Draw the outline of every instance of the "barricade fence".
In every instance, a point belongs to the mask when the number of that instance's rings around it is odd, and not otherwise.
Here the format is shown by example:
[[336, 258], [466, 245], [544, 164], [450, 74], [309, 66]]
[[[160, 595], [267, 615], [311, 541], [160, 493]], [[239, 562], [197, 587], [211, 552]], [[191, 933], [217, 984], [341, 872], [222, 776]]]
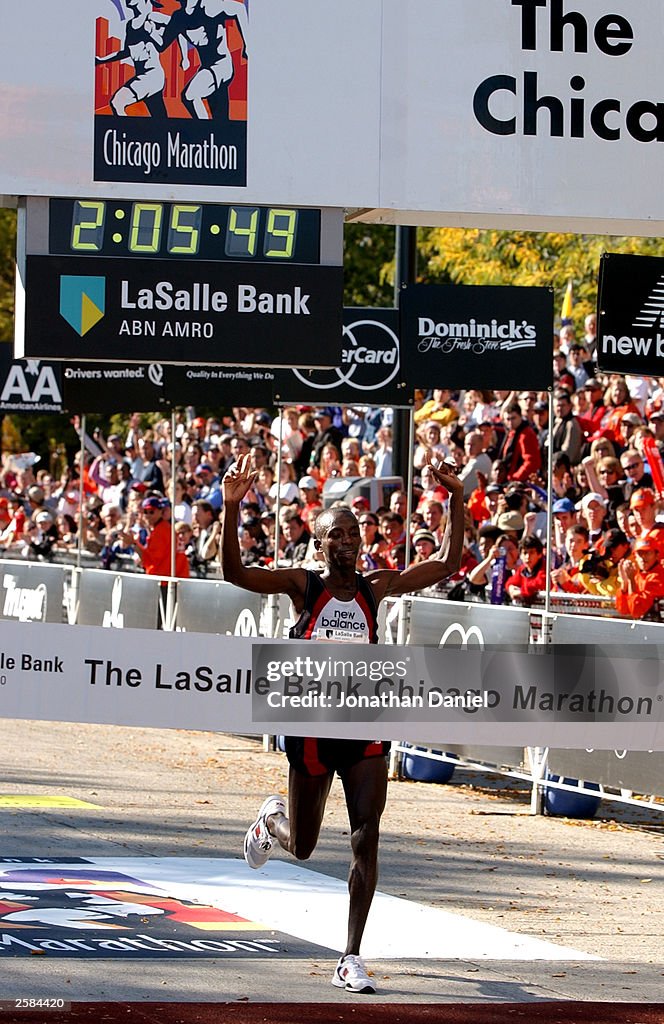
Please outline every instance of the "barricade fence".
[[[132, 628], [241, 637], [285, 638], [292, 621], [289, 601], [283, 595], [266, 597], [245, 592], [221, 580], [177, 580], [69, 565], [6, 559], [0, 561], [0, 619], [22, 622], [56, 623], [117, 629]], [[546, 616], [541, 610], [455, 602], [436, 596], [414, 596], [384, 601], [379, 612], [380, 643], [426, 647], [553, 644], [664, 644], [664, 626], [656, 623], [553, 612]], [[658, 752], [571, 750], [559, 748], [449, 745], [439, 755], [440, 740], [434, 735], [417, 749], [423, 756], [445, 760], [479, 771], [493, 771], [532, 783], [534, 808], [544, 787], [580, 790], [566, 781], [570, 776], [594, 780], [604, 798], [631, 801], [634, 793], [647, 794], [653, 807], [662, 791], [664, 754]], [[397, 770], [397, 758], [412, 747], [394, 743], [393, 769]], [[558, 782], [547, 778], [550, 773], [562, 777]]]

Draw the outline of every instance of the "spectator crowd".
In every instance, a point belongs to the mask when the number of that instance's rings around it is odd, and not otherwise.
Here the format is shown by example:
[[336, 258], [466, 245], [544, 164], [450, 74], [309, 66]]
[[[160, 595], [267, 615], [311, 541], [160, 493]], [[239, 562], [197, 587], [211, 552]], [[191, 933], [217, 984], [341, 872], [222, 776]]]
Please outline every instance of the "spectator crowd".
[[[47, 559], [79, 548], [105, 568], [134, 566], [157, 576], [219, 574], [221, 478], [240, 456], [250, 451], [257, 479], [242, 504], [238, 533], [244, 565], [318, 567], [312, 528], [333, 478], [345, 478], [361, 536], [357, 569], [398, 568], [427, 559], [439, 550], [445, 529], [448, 495], [429, 472], [429, 459], [452, 460], [464, 485], [466, 532], [462, 567], [443, 590], [450, 598], [530, 605], [541, 600], [548, 580], [553, 594], [601, 597], [615, 614], [632, 618], [659, 617], [659, 601], [664, 598], [664, 379], [599, 373], [596, 364], [595, 322], [590, 316], [580, 342], [567, 325], [554, 338], [553, 420], [549, 420], [549, 393], [438, 389], [415, 393], [414, 485], [408, 520], [408, 495], [393, 479], [393, 412], [390, 408], [290, 406], [277, 411], [237, 406], [229, 416], [180, 418], [173, 438], [170, 420], [156, 420], [150, 430], [141, 430], [139, 414], [132, 415], [125, 436], [96, 434], [57, 480], [32, 459], [4, 455], [0, 483], [0, 550], [7, 555]], [[382, 502], [371, 507], [369, 477], [385, 481]], [[552, 465], [551, 537], [547, 537], [548, 460]]]

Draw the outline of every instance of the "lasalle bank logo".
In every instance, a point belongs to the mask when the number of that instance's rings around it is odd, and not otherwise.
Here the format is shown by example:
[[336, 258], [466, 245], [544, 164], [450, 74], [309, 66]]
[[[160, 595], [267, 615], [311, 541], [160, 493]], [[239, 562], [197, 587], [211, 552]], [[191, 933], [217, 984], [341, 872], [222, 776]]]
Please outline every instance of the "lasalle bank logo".
[[101, 15], [96, 19], [95, 48], [95, 139], [94, 180], [238, 186], [246, 186], [247, 86], [249, 21], [247, 0], [96, 0]]
[[102, 277], [62, 275], [60, 279], [60, 314], [67, 323], [82, 337], [103, 318], [105, 311], [105, 297], [106, 279]]

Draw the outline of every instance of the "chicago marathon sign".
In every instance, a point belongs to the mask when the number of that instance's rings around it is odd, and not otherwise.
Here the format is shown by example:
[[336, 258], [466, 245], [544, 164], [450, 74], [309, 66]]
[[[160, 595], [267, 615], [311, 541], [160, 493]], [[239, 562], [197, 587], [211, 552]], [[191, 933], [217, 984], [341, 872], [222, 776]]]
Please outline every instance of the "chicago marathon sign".
[[213, 6], [205, 2], [161, 3], [157, 9], [150, 3], [126, 3], [116, 0], [99, 4], [101, 14], [96, 20], [95, 44], [94, 151], [94, 180], [101, 181], [245, 186], [246, 182], [247, 88], [249, 22], [245, 0], [218, 0]]

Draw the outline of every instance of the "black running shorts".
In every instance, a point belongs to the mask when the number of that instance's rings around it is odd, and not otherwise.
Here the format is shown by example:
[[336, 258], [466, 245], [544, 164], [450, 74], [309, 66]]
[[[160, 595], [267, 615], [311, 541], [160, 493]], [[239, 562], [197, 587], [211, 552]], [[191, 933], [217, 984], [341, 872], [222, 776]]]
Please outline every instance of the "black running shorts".
[[290, 737], [285, 737], [285, 749], [289, 763], [299, 774], [311, 777], [337, 772], [341, 777], [353, 766], [363, 760], [378, 757], [384, 757], [389, 753], [390, 743], [386, 741], [375, 741]]

